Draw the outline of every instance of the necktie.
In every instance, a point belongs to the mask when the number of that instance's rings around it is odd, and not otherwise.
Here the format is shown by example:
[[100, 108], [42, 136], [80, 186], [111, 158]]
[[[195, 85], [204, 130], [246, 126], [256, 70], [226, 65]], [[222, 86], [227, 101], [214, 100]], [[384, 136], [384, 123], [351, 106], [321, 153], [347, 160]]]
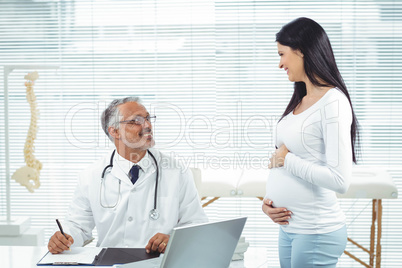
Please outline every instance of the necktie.
[[138, 179], [140, 166], [136, 165], [135, 165], [131, 168], [130, 172], [131, 178], [132, 183], [135, 184], [135, 183]]

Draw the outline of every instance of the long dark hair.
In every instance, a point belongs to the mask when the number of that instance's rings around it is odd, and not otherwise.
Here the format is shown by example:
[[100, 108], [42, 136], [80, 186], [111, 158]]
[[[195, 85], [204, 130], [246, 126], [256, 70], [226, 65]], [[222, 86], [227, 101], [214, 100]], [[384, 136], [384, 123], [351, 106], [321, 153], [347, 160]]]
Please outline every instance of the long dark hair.
[[[295, 50], [299, 50], [304, 56], [304, 67], [306, 75], [313, 85], [323, 87], [333, 86], [339, 89], [348, 99], [352, 109], [353, 118], [351, 128], [351, 140], [353, 157], [353, 161], [357, 163], [356, 155], [358, 140], [358, 122], [354, 112], [350, 97], [343, 79], [337, 67], [333, 51], [328, 36], [322, 27], [317, 23], [311, 19], [302, 17], [294, 20], [283, 26], [281, 30], [276, 34], [276, 41], [282, 45], [287, 46]], [[303, 97], [307, 94], [305, 82], [294, 82], [294, 92], [292, 97], [280, 120], [294, 110], [301, 101]]]

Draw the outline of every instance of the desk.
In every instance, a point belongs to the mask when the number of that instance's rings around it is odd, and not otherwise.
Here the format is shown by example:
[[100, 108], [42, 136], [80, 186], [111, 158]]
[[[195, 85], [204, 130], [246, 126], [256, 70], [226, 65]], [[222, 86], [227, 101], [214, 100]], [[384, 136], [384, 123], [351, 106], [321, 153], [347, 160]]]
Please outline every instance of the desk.
[[[36, 266], [36, 264], [47, 251], [47, 249], [45, 246], [41, 247], [35, 246], [0, 246], [0, 268], [26, 268], [55, 267], [53, 266]], [[254, 248], [250, 247], [245, 254], [245, 260], [235, 261], [231, 262], [230, 268], [264, 268], [268, 267], [267, 264], [267, 250], [263, 248]], [[56, 266], [59, 267], [78, 267], [76, 266]], [[100, 266], [106, 268], [111, 266]], [[89, 267], [87, 266], [78, 266], [81, 267]]]

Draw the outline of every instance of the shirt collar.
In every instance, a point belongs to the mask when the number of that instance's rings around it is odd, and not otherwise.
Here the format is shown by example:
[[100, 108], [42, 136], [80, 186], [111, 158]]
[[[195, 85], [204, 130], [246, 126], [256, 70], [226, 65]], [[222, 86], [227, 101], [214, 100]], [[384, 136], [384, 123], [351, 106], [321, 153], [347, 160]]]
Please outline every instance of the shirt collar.
[[153, 168], [153, 161], [150, 156], [147, 150], [146, 153], [142, 159], [137, 163], [134, 163], [126, 159], [119, 154], [117, 152], [116, 157], [116, 163], [123, 172], [128, 175], [133, 165], [137, 165], [141, 167], [141, 169], [145, 174]]

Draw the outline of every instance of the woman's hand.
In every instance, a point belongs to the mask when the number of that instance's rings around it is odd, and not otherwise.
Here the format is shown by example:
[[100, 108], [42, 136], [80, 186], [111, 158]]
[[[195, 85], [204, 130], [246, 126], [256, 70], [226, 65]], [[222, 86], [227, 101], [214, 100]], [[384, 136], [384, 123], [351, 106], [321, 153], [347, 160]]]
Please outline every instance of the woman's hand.
[[268, 167], [269, 169], [276, 168], [284, 166], [285, 158], [287, 154], [289, 151], [285, 145], [283, 144], [280, 148], [275, 150], [275, 151], [270, 159], [270, 162]]
[[268, 199], [264, 199], [263, 202], [262, 209], [264, 213], [270, 217], [272, 221], [280, 225], [285, 225], [289, 224], [288, 220], [290, 219], [292, 212], [283, 207], [279, 208], [276, 208], [272, 206], [272, 200]]

